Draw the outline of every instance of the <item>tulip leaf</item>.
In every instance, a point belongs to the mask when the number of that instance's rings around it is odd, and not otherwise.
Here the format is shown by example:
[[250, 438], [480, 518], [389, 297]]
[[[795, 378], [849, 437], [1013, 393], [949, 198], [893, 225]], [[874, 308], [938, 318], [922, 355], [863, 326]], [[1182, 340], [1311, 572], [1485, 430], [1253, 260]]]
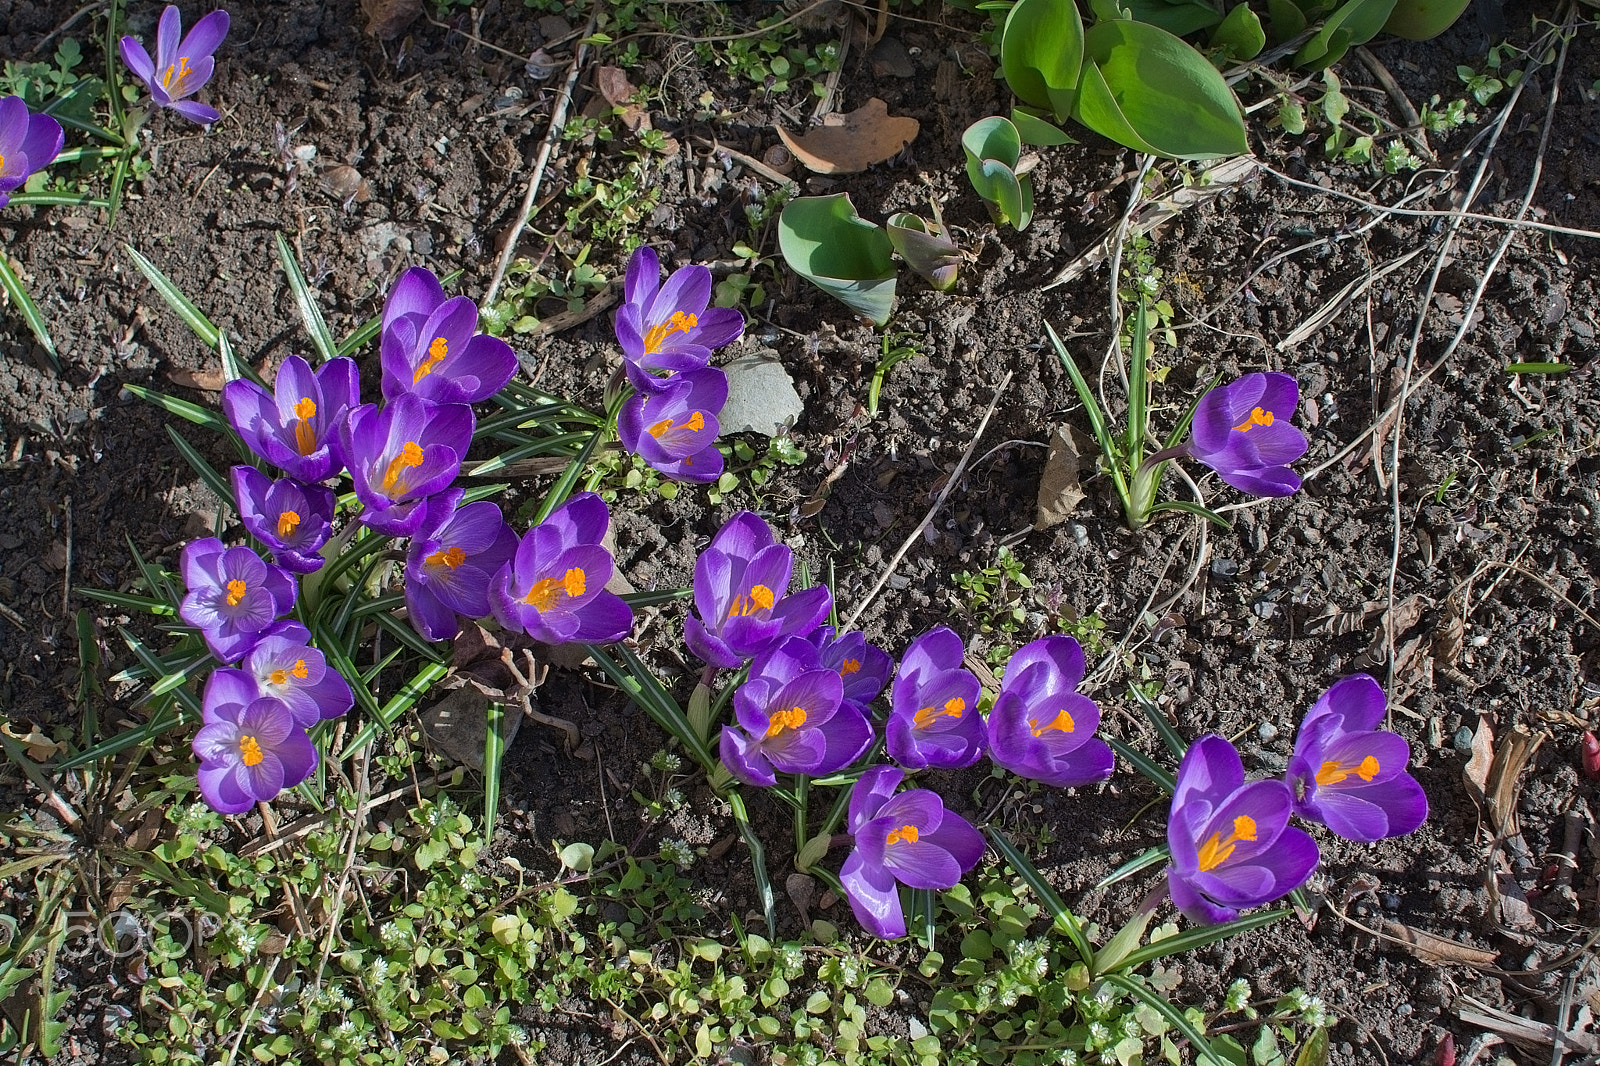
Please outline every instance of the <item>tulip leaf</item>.
[[792, 270], [880, 326], [887, 322], [893, 309], [896, 278], [891, 242], [882, 227], [859, 217], [845, 192], [828, 196], [795, 198], [784, 207], [779, 219], [779, 245], [783, 258]]
[[1259, 54], [1266, 45], [1266, 34], [1259, 17], [1247, 4], [1240, 4], [1231, 11], [1211, 33], [1211, 44], [1223, 48], [1233, 59], [1248, 60]]
[[963, 134], [962, 143], [969, 180], [988, 208], [996, 224], [1010, 223], [1019, 231], [1025, 228], [1031, 219], [1032, 207], [1031, 177], [1015, 172], [1021, 156], [1022, 139], [1019, 132], [1009, 119], [993, 115], [973, 123]]
[[1171, 158], [1203, 159], [1245, 154], [1250, 150], [1239, 102], [1219, 72], [1205, 58], [1180, 39], [1155, 26], [1129, 21], [1096, 23], [1085, 36], [1086, 56], [1074, 117], [1087, 126], [1128, 147]]
[[1212, 6], [1199, 0], [1187, 0], [1181, 3], [1170, 0], [1120, 0], [1122, 6], [1134, 21], [1154, 25], [1180, 37], [1217, 25], [1224, 20], [1220, 13]]
[[54, 372], [59, 376], [63, 370], [55, 344], [48, 330], [46, 320], [9, 264], [6, 256], [0, 254], [0, 285], [12, 306], [17, 309], [43, 350]]
[[1001, 57], [1003, 74], [1013, 93], [1024, 102], [1035, 107], [1050, 109], [1063, 118], [1070, 111], [1073, 94], [1077, 87], [1084, 56], [1084, 29], [1081, 17], [1073, 0], [1018, 0], [1007, 15], [1001, 35]]
[[1267, 0], [1269, 20], [1270, 37], [1275, 44], [1297, 37], [1307, 26], [1306, 14], [1291, 0]]
[[1384, 32], [1410, 40], [1418, 41], [1430, 39], [1441, 33], [1455, 22], [1466, 8], [1468, 0], [1399, 0], [1383, 28]]
[[1015, 107], [1010, 117], [1013, 124], [1017, 129], [1023, 143], [1030, 146], [1047, 147], [1078, 142], [1064, 131], [1041, 116], [1021, 107]]
[[1293, 60], [1294, 64], [1318, 71], [1338, 61], [1350, 47], [1364, 43], [1381, 32], [1396, 5], [1396, 0], [1348, 0], [1331, 15], [1319, 30], [1296, 54]]
[[942, 229], [935, 228], [914, 213], [900, 212], [890, 218], [884, 227], [894, 249], [918, 275], [924, 278], [938, 291], [947, 291], [954, 287], [961, 258], [959, 249]]

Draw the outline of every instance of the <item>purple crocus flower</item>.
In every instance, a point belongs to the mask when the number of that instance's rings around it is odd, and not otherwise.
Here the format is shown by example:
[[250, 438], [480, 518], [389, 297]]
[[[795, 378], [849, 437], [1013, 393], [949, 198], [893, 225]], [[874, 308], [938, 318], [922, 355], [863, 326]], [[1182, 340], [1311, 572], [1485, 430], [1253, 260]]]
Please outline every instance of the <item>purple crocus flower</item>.
[[260, 695], [252, 677], [241, 670], [222, 668], [213, 671], [205, 688], [202, 707], [204, 723], [191, 744], [199, 761], [198, 782], [202, 796], [212, 808], [224, 814], [243, 813], [255, 803], [269, 801], [283, 789], [305, 781], [317, 763], [316, 750], [288, 705], [278, 699]]
[[823, 664], [815, 646], [803, 638], [793, 637], [754, 660], [748, 679], [736, 690], [733, 699], [738, 727], [723, 726], [720, 749], [722, 762], [737, 779], [756, 787], [776, 784], [775, 770], [794, 774], [827, 775], [852, 763], [873, 741], [873, 728], [859, 708], [843, 701], [843, 682], [837, 672]]
[[406, 269], [392, 289], [383, 309], [381, 338], [382, 392], [389, 401], [409, 392], [433, 403], [470, 403], [487, 399], [506, 385], [517, 370], [517, 358], [507, 342], [477, 332], [478, 308], [464, 295], [447, 299], [439, 280], [424, 267]]
[[1200, 399], [1193, 418], [1191, 439], [1185, 448], [1190, 456], [1215, 470], [1224, 482], [1246, 493], [1266, 497], [1288, 496], [1299, 489], [1302, 479], [1286, 465], [1301, 457], [1307, 449], [1306, 437], [1289, 423], [1298, 406], [1298, 383], [1291, 375], [1280, 373], [1250, 373], [1229, 384], [1213, 389]]
[[736, 340], [743, 333], [744, 321], [737, 310], [726, 308], [707, 308], [711, 293], [711, 272], [702, 265], [688, 265], [674, 272], [663, 287], [659, 281], [660, 265], [655, 250], [642, 246], [630, 257], [625, 274], [625, 301], [615, 317], [615, 334], [624, 351], [627, 375], [634, 387], [643, 391], [660, 386], [652, 371], [678, 372], [706, 366], [712, 350]]
[[180, 605], [179, 614], [183, 620], [201, 631], [213, 656], [221, 663], [233, 663], [252, 650], [259, 641], [271, 634], [270, 626], [293, 606], [297, 592], [295, 580], [287, 571], [265, 562], [248, 547], [227, 548], [215, 537], [192, 540], [181, 552], [180, 566], [188, 591]]
[[632, 629], [632, 610], [616, 595], [604, 590], [614, 571], [613, 555], [601, 544], [609, 524], [609, 514], [602, 500], [593, 492], [575, 495], [522, 537], [512, 560], [501, 567], [490, 584], [489, 599], [494, 615], [502, 625], [547, 644], [612, 642], [620, 639]]
[[1356, 674], [1336, 682], [1319, 698], [1301, 723], [1286, 778], [1293, 795], [1296, 815], [1323, 824], [1339, 836], [1362, 843], [1407, 834], [1418, 828], [1427, 817], [1427, 800], [1419, 783], [1406, 771], [1410, 747], [1399, 735], [1376, 728], [1385, 715], [1386, 697], [1380, 685], [1367, 674]]
[[0, 208], [8, 203], [12, 192], [24, 185], [29, 177], [49, 164], [60, 154], [64, 141], [63, 130], [56, 120], [46, 115], [31, 115], [21, 96], [0, 97]]
[[1079, 642], [1068, 636], [1049, 636], [1028, 643], [1011, 657], [1001, 689], [986, 724], [991, 760], [1016, 774], [1060, 788], [1078, 787], [1108, 778], [1114, 769], [1114, 755], [1106, 743], [1093, 736], [1101, 719], [1098, 705], [1075, 690], [1084, 676], [1085, 660]]
[[728, 380], [723, 371], [710, 367], [677, 373], [653, 389], [640, 391], [625, 401], [618, 413], [617, 430], [622, 446], [644, 458], [652, 467], [674, 479], [693, 482], [710, 482], [720, 477], [725, 461], [714, 443], [720, 431], [718, 417], [728, 396]]
[[947, 627], [938, 627], [915, 639], [903, 657], [892, 690], [892, 708], [886, 727], [886, 748], [891, 758], [909, 769], [954, 769], [973, 765], [984, 754], [986, 743], [983, 719], [978, 709], [981, 687], [977, 677], [961, 666], [965, 650], [961, 637]]
[[951, 889], [978, 862], [984, 849], [983, 837], [967, 821], [945, 808], [939, 796], [928, 790], [914, 789], [895, 795], [894, 791], [904, 779], [904, 772], [888, 765], [868, 769], [853, 786], [847, 824], [856, 844], [840, 870], [840, 879], [857, 919], [872, 935], [891, 940], [907, 934], [896, 881], [914, 888]]
[[392, 536], [409, 536], [417, 532], [425, 518], [423, 504], [427, 496], [445, 489], [454, 481], [472, 438], [475, 422], [470, 408], [462, 404], [434, 404], [405, 393], [381, 409], [369, 404], [354, 408], [341, 430], [342, 445], [357, 497], [366, 508], [360, 520], [375, 531]]
[[742, 511], [730, 517], [696, 561], [694, 587], [696, 611], [686, 619], [685, 642], [697, 657], [718, 667], [733, 669], [791, 636], [807, 634], [831, 611], [831, 593], [821, 586], [787, 595], [793, 562], [792, 549], [777, 543], [768, 524], [752, 512]]
[[294, 573], [311, 573], [325, 563], [320, 551], [331, 535], [331, 520], [337, 503], [334, 494], [323, 486], [306, 484], [289, 478], [273, 481], [251, 466], [240, 463], [232, 468], [230, 477], [236, 503], [243, 523], [249, 533], [268, 547], [278, 565]]
[[208, 125], [220, 117], [216, 110], [198, 102], [185, 99], [195, 93], [211, 78], [214, 68], [213, 52], [220, 46], [230, 26], [227, 11], [215, 11], [200, 19], [180, 43], [181, 21], [178, 6], [168, 5], [158, 21], [156, 59], [152, 60], [143, 45], [130, 35], [122, 37], [119, 44], [120, 55], [130, 71], [148, 88], [156, 107], [171, 108], [197, 124]]
[[856, 707], [866, 716], [871, 703], [880, 694], [893, 670], [893, 661], [887, 653], [867, 642], [863, 633], [855, 631], [836, 636], [834, 626], [818, 625], [805, 639], [817, 648], [822, 665], [838, 673], [843, 684], [843, 701]]
[[1273, 901], [1306, 882], [1319, 860], [1318, 848], [1308, 834], [1287, 824], [1293, 805], [1293, 795], [1281, 780], [1263, 780], [1245, 784], [1242, 762], [1234, 746], [1220, 736], [1208, 735], [1197, 739], [1185, 754], [1176, 777], [1167, 834], [1173, 864], [1167, 868], [1168, 891], [1176, 907], [1192, 920], [1206, 925], [1232, 921], [1242, 909]]
[[309, 729], [321, 720], [336, 718], [348, 712], [353, 705], [353, 692], [344, 677], [328, 666], [323, 652], [307, 645], [308, 632], [296, 622], [291, 630], [262, 639], [243, 661], [242, 670], [254, 683], [258, 694], [280, 702], [288, 708], [300, 729]]
[[451, 489], [428, 499], [420, 528], [411, 540], [406, 561], [405, 597], [412, 625], [429, 641], [452, 639], [460, 630], [459, 616], [482, 619], [490, 614], [489, 590], [491, 580], [517, 551], [519, 539], [504, 521], [498, 505], [484, 500], [457, 509], [463, 494], [460, 489]]
[[359, 403], [359, 377], [355, 361], [344, 356], [326, 361], [314, 373], [304, 358], [292, 355], [285, 359], [277, 374], [272, 395], [250, 380], [239, 378], [224, 385], [221, 402], [229, 421], [252, 452], [303, 482], [317, 483], [342, 469], [346, 461], [339, 447], [339, 430], [349, 410]]

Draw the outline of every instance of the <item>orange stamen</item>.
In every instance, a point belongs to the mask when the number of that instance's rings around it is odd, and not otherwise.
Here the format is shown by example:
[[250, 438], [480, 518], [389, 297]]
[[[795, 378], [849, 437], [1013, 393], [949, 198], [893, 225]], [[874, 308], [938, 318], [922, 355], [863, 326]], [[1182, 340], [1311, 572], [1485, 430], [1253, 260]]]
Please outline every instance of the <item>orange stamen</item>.
[[280, 538], [288, 538], [303, 520], [297, 512], [290, 510], [281, 513], [277, 524], [277, 533]]
[[851, 659], [846, 659], [843, 663], [839, 671], [841, 676], [848, 676], [859, 671], [862, 665], [859, 660]]
[[317, 409], [316, 402], [309, 398], [302, 398], [292, 407], [297, 419], [295, 430], [296, 445], [300, 455], [305, 456], [309, 455], [317, 449], [318, 443], [315, 429], [310, 420], [315, 416]]
[[807, 720], [807, 712], [802, 708], [797, 706], [787, 711], [781, 710], [774, 713], [770, 719], [769, 726], [764, 735], [764, 739], [775, 737], [786, 729], [797, 729], [804, 725]]
[[1353, 774], [1365, 782], [1371, 782], [1380, 771], [1379, 759], [1369, 754], [1358, 764], [1349, 764], [1338, 761], [1325, 761], [1319, 769], [1314, 778], [1317, 785], [1323, 787], [1339, 784]]
[[242, 601], [248, 590], [247, 583], [241, 579], [234, 579], [227, 582], [227, 594], [226, 601], [228, 606], [238, 606]]
[[436, 337], [430, 344], [428, 351], [428, 358], [419, 365], [414, 374], [414, 384], [418, 383], [426, 376], [432, 372], [434, 367], [448, 355], [448, 344], [444, 337]]
[[573, 567], [569, 569], [561, 579], [545, 578], [535, 582], [522, 601], [542, 612], [548, 610], [556, 604], [563, 595], [569, 598], [577, 598], [586, 592], [586, 573], [580, 568]]
[[246, 767], [253, 767], [261, 763], [264, 759], [264, 754], [257, 739], [250, 735], [242, 735], [239, 739], [239, 748], [243, 762]]
[[1238, 426], [1234, 427], [1236, 431], [1246, 432], [1254, 426], [1271, 426], [1276, 419], [1271, 412], [1266, 412], [1258, 405], [1253, 410], [1245, 422]]
[[1039, 719], [1029, 719], [1030, 732], [1035, 737], [1041, 737], [1045, 732], [1052, 731], [1071, 733], [1075, 731], [1075, 723], [1068, 710], [1062, 709], [1055, 718], [1047, 722], [1043, 722]]
[[400, 452], [388, 465], [380, 485], [382, 493], [392, 498], [404, 495], [408, 490], [405, 480], [406, 469], [420, 465], [423, 461], [423, 452], [417, 443], [407, 441]]
[[[180, 57], [179, 62], [168, 67], [162, 79], [163, 88], [168, 91], [169, 96], [177, 96], [182, 94], [185, 80], [192, 72], [189, 57]], [[173, 84], [176, 73], [176, 86]]]
[[886, 836], [885, 841], [886, 847], [900, 842], [917, 843], [919, 838], [919, 832], [916, 827], [908, 824], [892, 831]]
[[728, 615], [729, 618], [752, 615], [758, 610], [771, 610], [776, 600], [773, 591], [765, 585], [756, 584], [747, 593], [735, 597]]
[[688, 332], [697, 326], [697, 316], [678, 311], [673, 314], [668, 322], [652, 326], [645, 336], [645, 353], [650, 354], [655, 353], [668, 335], [674, 332]]
[[451, 546], [447, 548], [429, 555], [424, 560], [424, 564], [431, 568], [446, 567], [452, 570], [462, 565], [466, 558], [464, 551], [458, 546]]
[[936, 709], [931, 706], [919, 709], [914, 716], [914, 726], [919, 729], [928, 729], [937, 717], [960, 717], [967, 708], [963, 697], [953, 697], [944, 704], [943, 709]]
[[1236, 843], [1240, 841], [1253, 842], [1257, 840], [1257, 827], [1255, 821], [1248, 816], [1241, 815], [1234, 819], [1232, 832], [1226, 840], [1221, 839], [1220, 833], [1213, 833], [1198, 852], [1198, 866], [1200, 871], [1208, 872], [1227, 860], [1234, 850]]

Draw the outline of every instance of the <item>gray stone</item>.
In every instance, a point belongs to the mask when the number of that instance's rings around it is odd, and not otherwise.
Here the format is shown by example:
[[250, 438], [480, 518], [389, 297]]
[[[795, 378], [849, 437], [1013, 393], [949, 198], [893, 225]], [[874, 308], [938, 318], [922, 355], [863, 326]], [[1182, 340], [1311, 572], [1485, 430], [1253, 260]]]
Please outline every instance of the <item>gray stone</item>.
[[789, 376], [772, 349], [763, 349], [740, 356], [723, 368], [729, 380], [728, 400], [719, 418], [721, 432], [725, 434], [752, 431], [771, 436], [794, 425], [804, 412], [804, 406]]

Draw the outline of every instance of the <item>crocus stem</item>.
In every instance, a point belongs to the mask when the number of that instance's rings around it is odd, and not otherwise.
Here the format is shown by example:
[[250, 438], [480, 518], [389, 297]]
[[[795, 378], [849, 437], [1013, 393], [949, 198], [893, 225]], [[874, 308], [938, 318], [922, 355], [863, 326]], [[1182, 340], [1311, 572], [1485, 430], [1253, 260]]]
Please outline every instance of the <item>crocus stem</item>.
[[803, 850], [809, 839], [808, 820], [808, 800], [810, 777], [802, 772], [796, 778], [794, 791], [797, 801], [794, 823], [797, 852]]

